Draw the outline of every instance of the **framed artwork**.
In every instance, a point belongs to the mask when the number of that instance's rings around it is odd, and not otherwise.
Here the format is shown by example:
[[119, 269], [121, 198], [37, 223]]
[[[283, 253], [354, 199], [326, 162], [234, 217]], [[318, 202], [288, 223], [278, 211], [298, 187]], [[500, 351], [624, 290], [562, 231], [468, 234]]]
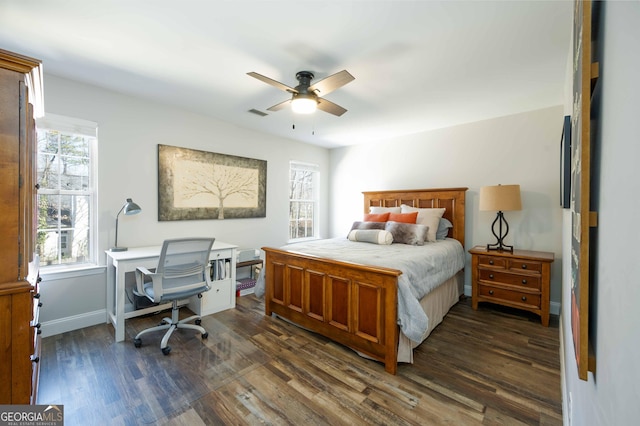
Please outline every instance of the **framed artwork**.
[[571, 116], [565, 116], [564, 121], [561, 139], [560, 166], [560, 205], [564, 208], [570, 208], [571, 169]]
[[592, 5], [590, 0], [576, 0], [574, 5], [573, 62], [573, 114], [571, 120], [571, 164], [570, 187], [570, 204], [572, 224], [571, 236], [571, 327], [579, 379], [588, 380], [588, 371], [595, 371], [595, 357], [589, 350], [589, 311], [590, 263], [589, 236], [590, 228], [595, 222], [590, 207], [591, 122], [590, 118], [591, 108], [591, 91], [597, 75], [597, 64], [591, 64], [591, 33]]
[[267, 161], [165, 145], [158, 145], [158, 221], [246, 218], [266, 217], [266, 177]]

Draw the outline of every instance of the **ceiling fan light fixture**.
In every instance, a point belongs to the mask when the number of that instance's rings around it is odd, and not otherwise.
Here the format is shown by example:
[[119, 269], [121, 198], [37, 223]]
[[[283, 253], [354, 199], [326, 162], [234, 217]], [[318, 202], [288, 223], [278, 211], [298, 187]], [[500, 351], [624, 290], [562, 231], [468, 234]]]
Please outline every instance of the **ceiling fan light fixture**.
[[314, 112], [317, 108], [317, 100], [309, 95], [296, 94], [292, 100], [291, 105], [293, 112], [299, 114], [310, 114]]

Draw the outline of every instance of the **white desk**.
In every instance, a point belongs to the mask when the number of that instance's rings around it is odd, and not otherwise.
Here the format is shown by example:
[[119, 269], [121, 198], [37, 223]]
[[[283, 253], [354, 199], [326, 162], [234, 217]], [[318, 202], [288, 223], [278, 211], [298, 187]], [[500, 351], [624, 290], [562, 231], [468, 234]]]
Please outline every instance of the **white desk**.
[[[135, 310], [132, 304], [127, 304], [125, 296], [125, 274], [134, 272], [137, 267], [156, 268], [161, 250], [161, 246], [146, 247], [130, 248], [126, 251], [118, 252], [106, 251], [107, 261], [107, 322], [111, 322], [115, 329], [115, 342], [123, 341], [125, 336], [124, 320], [130, 318], [171, 308], [171, 303]], [[212, 248], [210, 259], [228, 259], [230, 263], [229, 273], [225, 280], [215, 280], [210, 291], [203, 293], [202, 300], [195, 296], [189, 300], [189, 306], [197, 315], [206, 315], [223, 310], [235, 307], [235, 293], [234, 289], [235, 281], [236, 246], [215, 240]]]

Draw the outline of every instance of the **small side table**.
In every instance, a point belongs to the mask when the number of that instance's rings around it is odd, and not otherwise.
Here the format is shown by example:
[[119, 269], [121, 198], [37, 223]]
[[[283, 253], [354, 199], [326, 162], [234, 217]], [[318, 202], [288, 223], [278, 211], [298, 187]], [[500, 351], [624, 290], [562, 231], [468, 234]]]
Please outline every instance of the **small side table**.
[[[262, 266], [264, 260], [260, 259], [255, 259], [253, 260], [238, 262], [236, 265], [236, 269], [249, 266], [260, 265]], [[256, 269], [252, 267], [250, 271], [250, 276], [253, 280], [254, 276], [254, 269]]]
[[250, 267], [250, 278], [238, 278], [236, 282], [236, 297], [245, 295], [253, 293], [255, 286], [256, 282], [255, 273], [255, 265], [262, 265], [263, 263], [262, 259], [254, 259], [246, 261], [236, 263], [236, 269], [246, 267]]
[[485, 246], [476, 246], [469, 251], [472, 256], [472, 306], [475, 311], [479, 302], [488, 302], [529, 311], [540, 316], [542, 325], [546, 327], [549, 323], [550, 266], [554, 259], [554, 254], [549, 252], [519, 250], [515, 249], [512, 253], [492, 250], [488, 251]]

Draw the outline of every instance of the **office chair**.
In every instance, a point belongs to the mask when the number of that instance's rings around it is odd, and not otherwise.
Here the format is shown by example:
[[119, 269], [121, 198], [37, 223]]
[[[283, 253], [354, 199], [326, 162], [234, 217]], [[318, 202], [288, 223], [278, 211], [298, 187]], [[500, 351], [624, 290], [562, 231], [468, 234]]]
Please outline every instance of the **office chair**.
[[[135, 272], [137, 289], [133, 292], [139, 296], [145, 296], [153, 302], [158, 303], [172, 302], [172, 313], [171, 318], [164, 317], [160, 325], [146, 329], [137, 334], [134, 340], [135, 347], [140, 347], [142, 343], [141, 336], [147, 333], [167, 329], [160, 346], [164, 355], [168, 355], [171, 349], [168, 345], [168, 340], [176, 328], [185, 328], [199, 331], [205, 340], [209, 335], [201, 325], [201, 316], [195, 315], [179, 321], [179, 309], [178, 302], [195, 295], [201, 298], [203, 293], [211, 289], [211, 281], [209, 257], [215, 238], [186, 238], [184, 239], [172, 239], [164, 241], [156, 270], [152, 272], [143, 267], [138, 267]], [[187, 324], [195, 319], [195, 324]]]

